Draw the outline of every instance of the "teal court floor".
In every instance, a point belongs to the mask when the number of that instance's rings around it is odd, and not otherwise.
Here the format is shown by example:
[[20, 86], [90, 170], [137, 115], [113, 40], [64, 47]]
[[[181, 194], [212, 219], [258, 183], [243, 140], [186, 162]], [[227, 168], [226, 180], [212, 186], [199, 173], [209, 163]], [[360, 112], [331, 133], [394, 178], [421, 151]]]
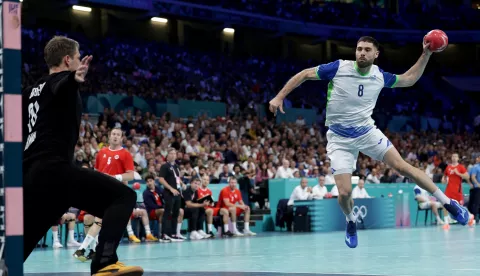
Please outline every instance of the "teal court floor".
[[[439, 227], [406, 228], [359, 231], [359, 246], [355, 249], [347, 248], [344, 242], [344, 232], [318, 233], [262, 233], [255, 237], [242, 237], [236, 238], [192, 241], [164, 244], [157, 243], [120, 245], [119, 250], [120, 259], [127, 264], [138, 265], [144, 267], [146, 276], [180, 275], [185, 276], [209, 275], [216, 276], [268, 276], [297, 275], [301, 276], [318, 275], [386, 275], [455, 276], [472, 275], [480, 273], [478, 254], [480, 250], [480, 224], [473, 228], [452, 225], [450, 230], [446, 231]], [[25, 273], [29, 276], [88, 276], [89, 263], [82, 263], [71, 257], [75, 249], [36, 249], [25, 263]]]

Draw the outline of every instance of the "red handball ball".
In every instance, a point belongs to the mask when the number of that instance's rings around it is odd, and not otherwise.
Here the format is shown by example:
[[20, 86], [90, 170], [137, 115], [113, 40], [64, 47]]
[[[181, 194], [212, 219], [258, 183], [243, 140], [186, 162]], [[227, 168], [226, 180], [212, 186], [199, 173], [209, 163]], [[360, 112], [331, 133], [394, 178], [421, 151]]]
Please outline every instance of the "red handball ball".
[[140, 183], [139, 182], [135, 182], [132, 187], [134, 190], [139, 190], [140, 188]]
[[436, 29], [427, 33], [424, 38], [424, 42], [426, 43], [430, 43], [429, 48], [432, 52], [440, 52], [444, 50], [445, 50], [448, 45], [448, 36], [441, 30]]

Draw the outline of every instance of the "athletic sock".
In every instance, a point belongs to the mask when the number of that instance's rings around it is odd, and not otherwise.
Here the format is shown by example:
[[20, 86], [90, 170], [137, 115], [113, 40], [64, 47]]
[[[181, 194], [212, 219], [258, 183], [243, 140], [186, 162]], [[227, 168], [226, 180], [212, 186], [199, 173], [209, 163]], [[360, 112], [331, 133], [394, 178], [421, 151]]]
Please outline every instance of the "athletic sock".
[[149, 225], [146, 225], [144, 226], [146, 235], [151, 235], [151, 231]]
[[177, 223], [176, 235], [180, 235], [181, 233], [181, 229], [182, 223]]
[[89, 234], [88, 233], [81, 245], [79, 249], [79, 250], [86, 249], [88, 248], [90, 244], [94, 241], [95, 238]]
[[224, 231], [227, 232], [229, 231], [229, 224], [224, 224]]
[[244, 222], [244, 231], [249, 231], [249, 222]]
[[74, 238], [74, 230], [69, 230], [68, 233], [68, 241], [72, 241], [76, 240]]
[[232, 222], [233, 229], [233, 233], [234, 233], [238, 232], [236, 222]]
[[98, 233], [94, 240], [90, 245], [90, 249], [95, 252], [96, 251], [96, 247], [98, 243], [99, 236]]
[[451, 200], [439, 189], [437, 189], [433, 194], [433, 196], [439, 200], [442, 204], [443, 205], [452, 203], [451, 202]]
[[208, 231], [211, 232], [212, 232], [213, 226], [213, 224], [208, 224]]
[[53, 237], [53, 243], [59, 242], [58, 231], [58, 230], [56, 231], [52, 231]]
[[127, 231], [129, 236], [135, 235], [134, 234], [131, 224], [128, 224], [127, 227]]
[[356, 220], [356, 218], [354, 214], [353, 215], [353, 210], [349, 213], [351, 214], [346, 215], [346, 217], [347, 221], [351, 222], [349, 221], [355, 222]]

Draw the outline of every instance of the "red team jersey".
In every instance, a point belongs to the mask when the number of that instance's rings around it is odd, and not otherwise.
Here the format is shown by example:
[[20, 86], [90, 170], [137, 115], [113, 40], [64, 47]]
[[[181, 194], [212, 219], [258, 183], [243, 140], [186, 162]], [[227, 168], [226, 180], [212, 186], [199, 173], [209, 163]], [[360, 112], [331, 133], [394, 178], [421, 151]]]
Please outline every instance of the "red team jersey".
[[[210, 189], [208, 188], [203, 189], [202, 187], [199, 187], [196, 192], [197, 194], [197, 198], [200, 199], [201, 199], [209, 195], [212, 196], [212, 193]], [[208, 206], [205, 208], [212, 208], [212, 206]]]
[[114, 175], [123, 174], [129, 171], [134, 171], [134, 164], [133, 159], [130, 153], [126, 149], [122, 148], [118, 150], [112, 150], [108, 147], [103, 147], [97, 155], [95, 165], [95, 169], [103, 173], [110, 175]]
[[232, 191], [228, 186], [224, 188], [223, 188], [220, 193], [218, 203], [219, 201], [219, 207], [222, 208], [229, 208], [225, 205], [224, 200], [225, 198], [229, 199], [230, 203], [235, 204], [241, 200], [242, 200], [242, 197], [240, 191], [237, 189], [236, 189]]
[[449, 178], [448, 179], [447, 185], [445, 193], [448, 197], [452, 198], [460, 202], [463, 201], [462, 186], [462, 178], [453, 172], [456, 169], [459, 173], [463, 174], [467, 172], [466, 168], [463, 165], [459, 164], [455, 166], [449, 165], [448, 165], [445, 170], [444, 175]]

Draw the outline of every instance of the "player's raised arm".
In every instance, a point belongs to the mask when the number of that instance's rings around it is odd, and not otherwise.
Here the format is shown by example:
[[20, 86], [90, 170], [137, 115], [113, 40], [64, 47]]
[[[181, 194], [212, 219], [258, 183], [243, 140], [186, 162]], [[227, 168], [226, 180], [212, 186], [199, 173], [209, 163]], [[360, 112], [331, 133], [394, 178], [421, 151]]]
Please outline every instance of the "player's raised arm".
[[279, 109], [281, 113], [285, 113], [283, 110], [283, 101], [289, 93], [302, 84], [305, 80], [331, 80], [336, 73], [338, 69], [340, 61], [338, 60], [327, 64], [323, 64], [319, 66], [305, 69], [298, 73], [290, 79], [276, 96], [275, 98], [270, 101], [270, 111], [276, 115], [277, 109]]
[[401, 75], [398, 75], [394, 87], [409, 87], [414, 85], [420, 78], [422, 76], [430, 57], [432, 53], [429, 49], [429, 43], [423, 43], [423, 52], [418, 60], [408, 71]]

